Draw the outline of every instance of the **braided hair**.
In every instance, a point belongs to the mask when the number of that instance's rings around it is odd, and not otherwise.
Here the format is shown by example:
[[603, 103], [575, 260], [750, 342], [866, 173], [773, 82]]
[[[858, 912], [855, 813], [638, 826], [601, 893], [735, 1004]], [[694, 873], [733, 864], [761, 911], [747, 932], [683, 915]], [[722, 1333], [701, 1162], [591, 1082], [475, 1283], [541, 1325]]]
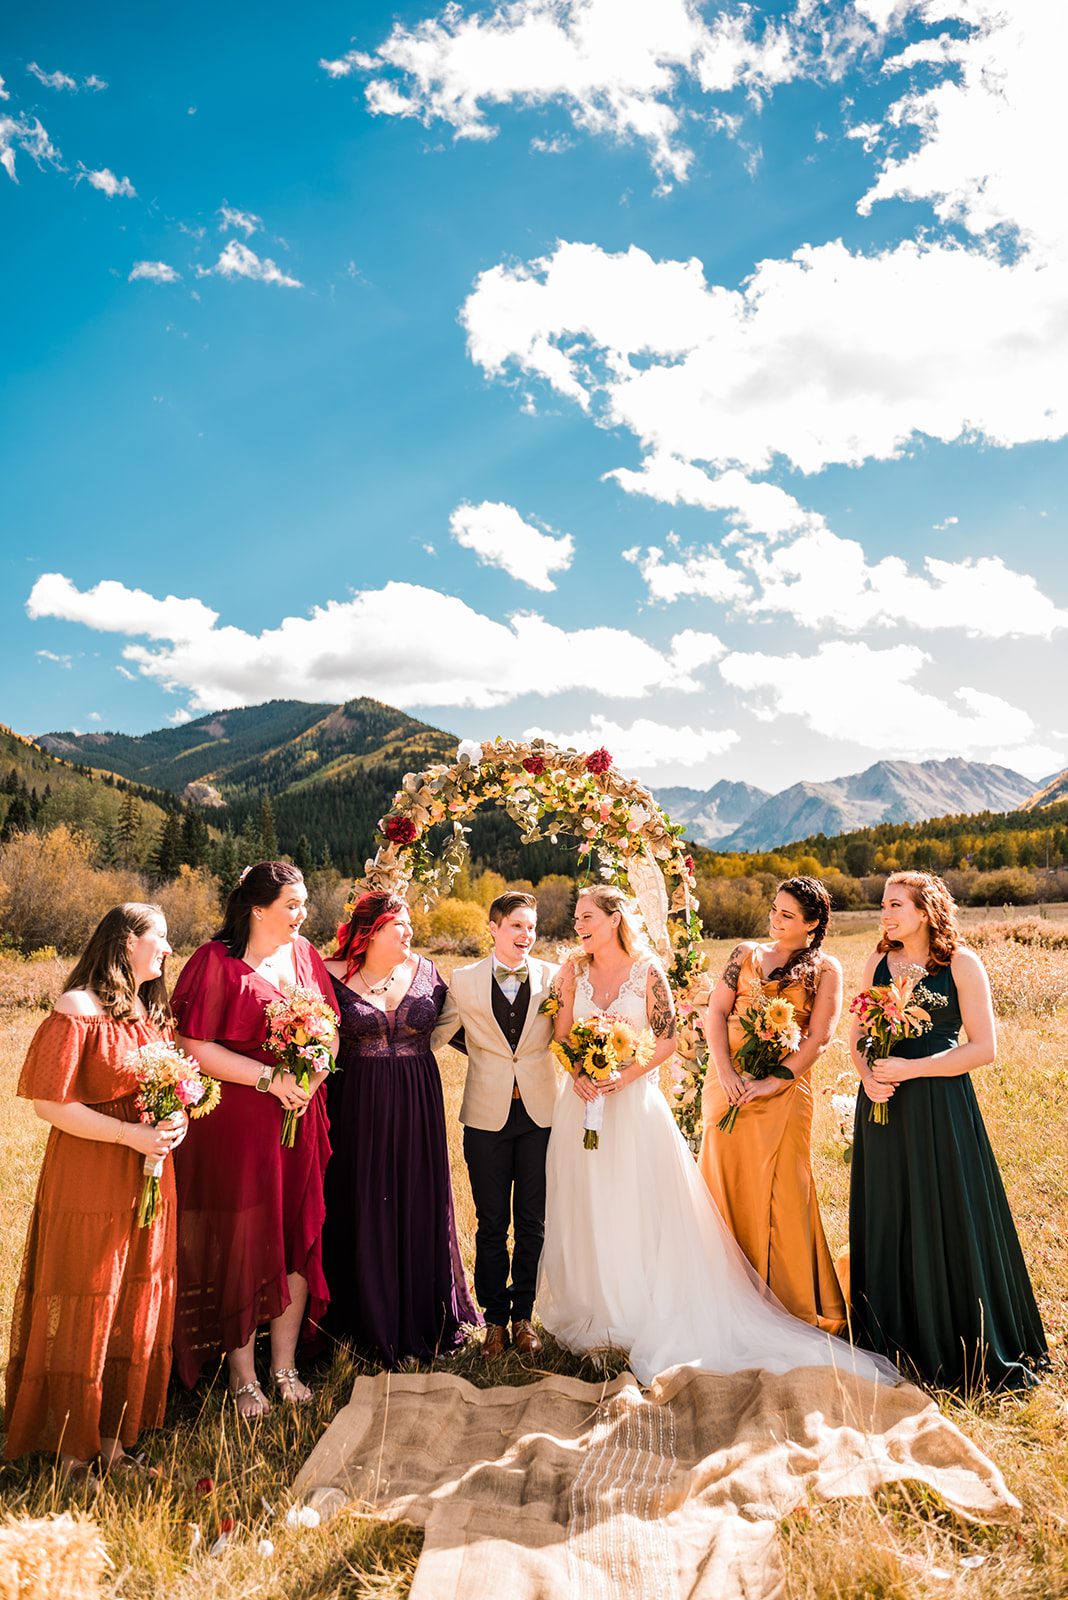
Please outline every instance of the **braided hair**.
[[792, 953], [785, 963], [769, 976], [781, 982], [798, 981], [813, 995], [817, 989], [822, 965], [821, 946], [827, 930], [831, 908], [830, 895], [820, 879], [804, 875], [798, 875], [779, 882], [776, 893], [787, 893], [799, 904], [806, 922], [815, 922], [816, 926], [810, 935], [807, 946]]

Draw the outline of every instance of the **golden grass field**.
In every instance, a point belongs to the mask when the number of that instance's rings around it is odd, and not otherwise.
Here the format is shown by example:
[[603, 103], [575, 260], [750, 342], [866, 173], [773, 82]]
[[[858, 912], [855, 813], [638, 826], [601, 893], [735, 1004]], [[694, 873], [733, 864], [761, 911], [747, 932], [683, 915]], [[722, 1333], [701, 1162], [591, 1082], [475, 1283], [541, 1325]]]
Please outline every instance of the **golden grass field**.
[[[873, 1502], [820, 1505], [787, 1519], [780, 1528], [791, 1600], [915, 1600], [928, 1595], [960, 1600], [1051, 1600], [1068, 1595], [1068, 1220], [1065, 1203], [1068, 1132], [1068, 950], [992, 945], [987, 952], [1004, 1008], [999, 1062], [977, 1074], [977, 1088], [1016, 1217], [1055, 1361], [1050, 1381], [1030, 1396], [964, 1404], [945, 1396], [942, 1407], [1001, 1466], [1024, 1511], [1014, 1527], [978, 1528], [955, 1520], [934, 1498], [895, 1491]], [[152, 1491], [106, 1486], [92, 1508], [111, 1559], [104, 1590], [125, 1600], [238, 1600], [345, 1600], [406, 1596], [421, 1544], [418, 1532], [344, 1513], [324, 1528], [290, 1532], [280, 1518], [296, 1468], [348, 1393], [356, 1367], [338, 1353], [315, 1374], [316, 1402], [299, 1415], [279, 1409], [251, 1430], [223, 1408], [219, 1381], [190, 1395], [173, 1394], [165, 1429], [147, 1440], [150, 1458], [166, 1468], [167, 1481]], [[68, 962], [0, 960], [0, 1360], [6, 1360], [11, 1303], [46, 1130], [14, 1092], [26, 1045], [63, 980]], [[846, 1244], [848, 1176], [829, 1094], [848, 1059], [835, 1045], [818, 1066], [813, 1159], [832, 1251]], [[35, 1515], [79, 1505], [46, 1464], [0, 1466], [0, 1505], [9, 1512]], [[473, 1214], [456, 1117], [463, 1077], [463, 1059], [446, 1050], [442, 1066], [461, 1244], [471, 1266]], [[847, 993], [854, 991], [873, 936], [867, 931], [838, 934], [829, 944], [846, 966]], [[471, 1347], [444, 1365], [478, 1383], [487, 1381]], [[565, 1354], [548, 1348], [541, 1368], [600, 1376]], [[237, 1523], [228, 1548], [215, 1559], [205, 1553], [227, 1516]], [[525, 1383], [538, 1375], [510, 1356], [495, 1379]], [[713, 971], [721, 966], [727, 943], [708, 946]], [[271, 1538], [274, 1555], [258, 1555], [257, 1540]], [[201, 1532], [200, 1551], [189, 1556], [194, 1526]], [[197, 1479], [212, 1478], [211, 1492], [197, 1493]]]

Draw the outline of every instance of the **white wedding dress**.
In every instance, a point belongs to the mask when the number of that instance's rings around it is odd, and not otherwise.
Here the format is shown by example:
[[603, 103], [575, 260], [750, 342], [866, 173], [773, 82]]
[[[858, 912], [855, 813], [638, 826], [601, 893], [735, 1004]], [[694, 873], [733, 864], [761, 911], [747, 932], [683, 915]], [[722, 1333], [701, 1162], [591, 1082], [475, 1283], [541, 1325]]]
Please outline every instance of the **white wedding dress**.
[[[599, 1149], [583, 1148], [584, 1105], [565, 1074], [555, 1103], [547, 1156], [546, 1226], [536, 1299], [542, 1324], [561, 1344], [578, 1353], [614, 1346], [629, 1353], [629, 1366], [643, 1384], [674, 1365], [687, 1365], [722, 1374], [756, 1367], [779, 1373], [800, 1367], [831, 1365], [856, 1375], [896, 1383], [900, 1376], [889, 1362], [834, 1338], [788, 1314], [755, 1273], [728, 1230], [679, 1131], [653, 1073], [606, 1098]], [[576, 976], [575, 1020], [599, 1014], [620, 1018], [639, 1029], [647, 1027], [646, 988], [651, 959], [636, 960], [615, 999], [604, 1013], [596, 1006], [586, 969]]]

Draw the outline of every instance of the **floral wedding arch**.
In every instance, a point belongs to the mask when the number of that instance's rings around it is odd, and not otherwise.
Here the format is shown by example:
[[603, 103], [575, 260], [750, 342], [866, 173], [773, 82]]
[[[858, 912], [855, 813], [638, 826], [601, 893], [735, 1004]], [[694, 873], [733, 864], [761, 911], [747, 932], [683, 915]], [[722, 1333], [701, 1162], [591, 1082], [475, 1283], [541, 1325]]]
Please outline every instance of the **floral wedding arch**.
[[[671, 1064], [669, 1095], [681, 1131], [693, 1144], [700, 1135], [700, 1100], [708, 1053], [698, 1018], [710, 995], [692, 858], [685, 852], [681, 826], [672, 823], [646, 788], [618, 772], [605, 748], [585, 754], [537, 739], [529, 743], [499, 739], [492, 742], [462, 741], [455, 760], [407, 775], [376, 832], [377, 851], [353, 893], [379, 890], [419, 897], [427, 907], [448, 891], [467, 854], [467, 820], [484, 805], [501, 805], [520, 828], [523, 843], [564, 835], [579, 839], [578, 855], [589, 876], [620, 886], [634, 898], [647, 933], [668, 974], [678, 1013], [678, 1052]], [[437, 854], [429, 844], [430, 832], [443, 823], [452, 829]]]

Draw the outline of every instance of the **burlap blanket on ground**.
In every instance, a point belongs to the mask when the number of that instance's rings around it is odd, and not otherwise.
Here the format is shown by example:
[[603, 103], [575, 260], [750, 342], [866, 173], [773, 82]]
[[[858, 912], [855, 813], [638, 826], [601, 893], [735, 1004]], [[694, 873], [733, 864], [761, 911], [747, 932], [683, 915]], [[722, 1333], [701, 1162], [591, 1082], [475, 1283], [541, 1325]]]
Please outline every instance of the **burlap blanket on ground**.
[[352, 1502], [375, 1517], [406, 1520], [426, 1529], [411, 1600], [551, 1600], [775, 1600], [784, 1593], [775, 1522], [803, 1502], [869, 1494], [882, 1485], [907, 1479], [928, 1485], [965, 1517], [1003, 1521], [1019, 1508], [997, 1469], [921, 1392], [907, 1383], [891, 1389], [811, 1367], [778, 1376], [756, 1370], [723, 1377], [676, 1367], [644, 1392], [629, 1373], [601, 1386], [554, 1375], [524, 1387], [481, 1388], [442, 1373], [357, 1378], [350, 1402], [335, 1418], [296, 1478], [295, 1492], [327, 1513]]

